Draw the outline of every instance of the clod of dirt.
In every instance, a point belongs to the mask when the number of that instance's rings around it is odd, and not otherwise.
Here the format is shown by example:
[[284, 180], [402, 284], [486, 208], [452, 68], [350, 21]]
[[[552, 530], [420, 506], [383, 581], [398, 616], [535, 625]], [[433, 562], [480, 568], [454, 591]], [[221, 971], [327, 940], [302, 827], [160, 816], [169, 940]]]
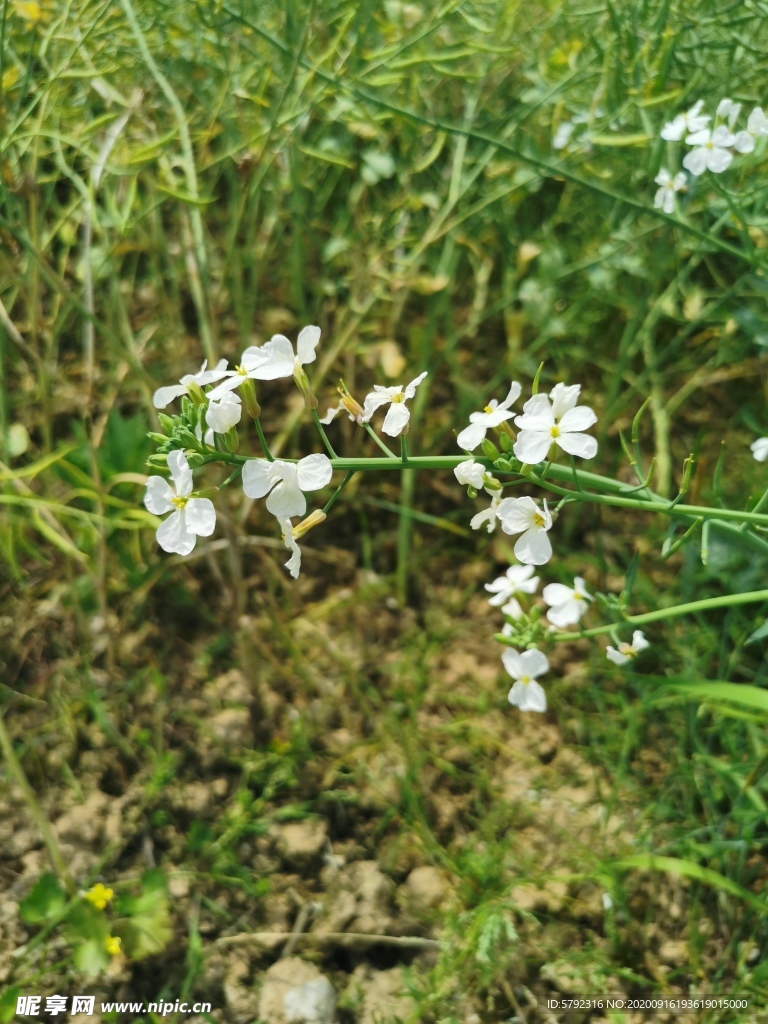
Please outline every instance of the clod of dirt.
[[390, 934], [394, 925], [393, 882], [381, 872], [376, 861], [359, 861], [349, 864], [340, 870], [330, 884], [325, 903], [325, 912], [313, 930], [323, 933], [330, 932], [350, 931], [371, 934]]
[[259, 997], [257, 1019], [264, 1024], [332, 1024], [335, 1020], [336, 997], [331, 983], [315, 966], [297, 957], [289, 957], [276, 962], [265, 973]]
[[285, 867], [302, 872], [312, 871], [321, 865], [327, 840], [327, 824], [325, 820], [317, 818], [278, 825], [275, 829], [275, 845]]
[[89, 794], [84, 803], [73, 807], [67, 812], [58, 818], [54, 824], [54, 829], [59, 839], [68, 841], [78, 846], [90, 847], [100, 839], [102, 834], [105, 814], [110, 801], [108, 796], [98, 789]]
[[212, 733], [224, 746], [237, 747], [245, 745], [254, 738], [250, 714], [246, 708], [226, 708], [212, 717], [209, 724]]
[[228, 964], [223, 986], [225, 1002], [231, 1018], [234, 1024], [246, 1024], [258, 1017], [259, 1000], [247, 983], [250, 973], [250, 965], [247, 955], [234, 955]]
[[401, 966], [382, 971], [377, 971], [363, 963], [354, 970], [350, 983], [350, 987], [360, 1007], [357, 1018], [358, 1024], [397, 1024], [408, 1019], [414, 1012], [415, 1004], [412, 998], [408, 996]]
[[401, 901], [411, 910], [420, 911], [437, 908], [444, 903], [448, 895], [449, 887], [441, 872], [435, 867], [427, 865], [414, 868], [408, 876], [399, 893]]

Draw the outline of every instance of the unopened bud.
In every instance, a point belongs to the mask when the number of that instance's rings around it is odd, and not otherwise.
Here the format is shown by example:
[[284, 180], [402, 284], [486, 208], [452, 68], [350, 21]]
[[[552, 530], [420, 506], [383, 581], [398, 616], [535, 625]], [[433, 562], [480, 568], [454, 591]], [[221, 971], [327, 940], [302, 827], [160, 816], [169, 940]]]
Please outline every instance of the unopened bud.
[[503, 472], [512, 472], [512, 463], [506, 458], [501, 457], [495, 460], [494, 465], [497, 469]]
[[308, 517], [303, 520], [293, 528], [293, 535], [295, 539], [299, 539], [311, 529], [315, 526], [320, 525], [327, 518], [325, 513], [321, 510], [314, 510]]
[[193, 451], [185, 453], [190, 469], [195, 469], [204, 465], [206, 461], [205, 456], [198, 452]]
[[151, 431], [146, 435], [157, 444], [161, 445], [166, 443], [170, 439], [167, 435]]
[[514, 441], [514, 436], [511, 431], [506, 422], [501, 424], [499, 432], [499, 441], [501, 449], [505, 452], [510, 452], [512, 449]]
[[491, 441], [484, 437], [481, 443], [482, 449], [486, 457], [494, 461], [500, 457], [500, 453], [496, 446]]
[[167, 454], [158, 453], [149, 456], [146, 461], [149, 466], [156, 468], [165, 468], [167, 465]]
[[501, 483], [491, 476], [487, 474], [484, 478], [484, 486], [489, 490], [493, 491], [497, 491], [502, 489]]
[[177, 427], [174, 434], [174, 438], [183, 444], [185, 448], [190, 448], [194, 451], [198, 449], [200, 443], [197, 437], [186, 427]]
[[248, 416], [254, 419], [258, 419], [261, 414], [261, 408], [257, 400], [254, 382], [251, 378], [245, 378], [239, 389], [242, 399], [242, 403]]
[[316, 409], [318, 405], [317, 399], [313, 392], [308, 378], [302, 367], [294, 374], [294, 380], [304, 398], [306, 408], [311, 409]]
[[171, 435], [175, 426], [173, 418], [163, 413], [159, 413], [158, 418], [161, 428], [166, 434]]
[[213, 498], [218, 494], [220, 489], [217, 487], [209, 487], [194, 492], [192, 496], [199, 498]]
[[207, 399], [200, 385], [195, 382], [190, 382], [187, 386], [189, 395], [193, 403], [198, 406], [206, 405]]
[[224, 442], [227, 452], [234, 453], [238, 450], [239, 444], [239, 436], [236, 427], [231, 427], [224, 435]]
[[478, 491], [475, 487], [470, 484], [467, 488], [467, 494], [470, 499], [475, 499], [478, 495]]

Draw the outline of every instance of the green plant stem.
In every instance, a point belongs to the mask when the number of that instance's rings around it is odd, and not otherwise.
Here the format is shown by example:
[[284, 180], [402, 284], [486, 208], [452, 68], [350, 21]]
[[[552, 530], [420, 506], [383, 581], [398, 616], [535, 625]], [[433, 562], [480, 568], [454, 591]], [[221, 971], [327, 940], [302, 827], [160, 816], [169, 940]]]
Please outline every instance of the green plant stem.
[[41, 833], [53, 871], [71, 895], [76, 892], [76, 886], [69, 872], [55, 836], [48, 820], [40, 807], [35, 794], [14, 751], [12, 742], [4, 721], [4, 715], [0, 712], [0, 749], [10, 772], [21, 790], [32, 818]]
[[327, 515], [330, 510], [355, 474], [356, 470], [349, 470], [346, 475], [322, 510], [323, 513]]
[[316, 409], [311, 409], [312, 415], [316, 427], [329, 454], [332, 459], [337, 459], [338, 457], [326, 433], [317, 413]]
[[263, 431], [259, 418], [255, 418], [254, 421], [259, 439], [261, 445], [265, 456], [271, 463], [274, 459]]
[[[637, 626], [714, 609], [752, 603], [768, 602], [768, 589], [705, 599], [633, 616], [628, 616], [618, 623], [614, 623], [578, 632], [564, 632], [552, 634], [550, 638], [555, 642], [593, 637], [610, 632], [618, 627], [625, 625]], [[502, 638], [502, 642], [508, 643], [510, 639], [498, 633], [497, 639]]]
[[[379, 437], [373, 429], [368, 423], [364, 423], [363, 425], [368, 434], [370, 435], [381, 450], [387, 455], [388, 459], [396, 460], [399, 467], [400, 461], [397, 456]], [[375, 461], [382, 461], [380, 460], [372, 460]]]

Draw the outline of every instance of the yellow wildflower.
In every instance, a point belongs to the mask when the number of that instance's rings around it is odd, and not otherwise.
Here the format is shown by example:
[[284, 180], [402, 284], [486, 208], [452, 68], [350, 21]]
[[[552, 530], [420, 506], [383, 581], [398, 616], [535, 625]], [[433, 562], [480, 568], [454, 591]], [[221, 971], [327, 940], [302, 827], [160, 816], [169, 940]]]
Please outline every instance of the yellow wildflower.
[[97, 883], [85, 893], [85, 898], [98, 910], [104, 910], [115, 894], [112, 889], [103, 885], [102, 883]]

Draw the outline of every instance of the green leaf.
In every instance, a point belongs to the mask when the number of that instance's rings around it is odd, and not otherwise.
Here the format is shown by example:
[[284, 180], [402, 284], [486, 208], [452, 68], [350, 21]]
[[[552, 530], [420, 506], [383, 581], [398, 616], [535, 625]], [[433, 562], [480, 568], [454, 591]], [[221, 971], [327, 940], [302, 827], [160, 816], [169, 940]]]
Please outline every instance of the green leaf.
[[745, 643], [745, 645], [757, 642], [768, 637], [768, 619], [759, 628], [752, 633]]
[[0, 994], [0, 1024], [7, 1024], [14, 1019], [16, 1014], [17, 998], [21, 993], [21, 989], [17, 986], [13, 986], [3, 990]]
[[60, 915], [64, 907], [66, 900], [65, 894], [55, 877], [50, 873], [45, 873], [37, 882], [30, 893], [20, 904], [20, 915], [23, 921], [29, 924], [36, 924], [50, 920]]
[[740, 684], [721, 681], [702, 681], [698, 682], [683, 682], [670, 684], [668, 688], [673, 691], [701, 701], [718, 701], [729, 702], [766, 712], [768, 712], [768, 690], [748, 684]]
[[173, 932], [168, 903], [165, 875], [160, 871], [154, 870], [145, 873], [142, 879], [142, 890], [137, 896], [122, 898], [116, 908], [124, 916], [113, 922], [112, 929], [113, 934], [121, 938], [123, 951], [131, 960], [140, 960], [162, 952], [171, 940]]
[[109, 964], [110, 958], [106, 950], [104, 941], [100, 942], [94, 938], [78, 945], [74, 948], [73, 959], [77, 970], [88, 977], [96, 977], [104, 971]]
[[626, 857], [613, 862], [612, 866], [621, 870], [634, 868], [642, 870], [667, 872], [674, 875], [691, 878], [712, 887], [726, 892], [746, 902], [762, 911], [766, 910], [765, 902], [730, 879], [713, 870], [683, 859], [655, 855], [649, 853]]
[[106, 939], [110, 933], [108, 920], [104, 912], [98, 910], [85, 900], [75, 904], [66, 919], [65, 936], [73, 949], [73, 959], [78, 970], [89, 977], [96, 977], [106, 968], [110, 959], [105, 946]]

